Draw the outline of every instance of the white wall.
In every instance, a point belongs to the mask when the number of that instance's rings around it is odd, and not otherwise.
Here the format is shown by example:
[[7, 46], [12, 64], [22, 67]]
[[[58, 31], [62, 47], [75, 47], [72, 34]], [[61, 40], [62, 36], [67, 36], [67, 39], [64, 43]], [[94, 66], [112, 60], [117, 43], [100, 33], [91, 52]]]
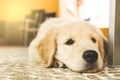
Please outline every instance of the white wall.
[[77, 18], [76, 14], [75, 1], [76, 0], [59, 0], [59, 14], [60, 18], [72, 19], [76, 19]]
[[76, 3], [76, 0], [59, 0], [60, 4], [59, 2], [60, 13], [60, 17], [63, 18], [74, 19], [78, 20], [77, 19], [83, 20], [89, 18], [91, 18], [90, 22], [98, 26], [99, 27], [108, 27], [109, 21], [109, 7], [110, 3], [109, 5], [110, 0], [83, 0], [83, 5], [79, 6], [79, 18], [76, 17], [78, 17], [77, 15], [77, 11], [75, 3]]

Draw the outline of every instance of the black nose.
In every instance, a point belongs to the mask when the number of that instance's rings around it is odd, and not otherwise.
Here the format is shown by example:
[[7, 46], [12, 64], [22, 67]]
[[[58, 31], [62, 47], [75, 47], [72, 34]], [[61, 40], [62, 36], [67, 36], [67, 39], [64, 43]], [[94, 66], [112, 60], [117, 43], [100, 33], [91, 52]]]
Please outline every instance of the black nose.
[[89, 51], [85, 51], [83, 55], [83, 59], [87, 62], [92, 63], [97, 61], [98, 57], [98, 55], [96, 51], [92, 50], [87, 50]]

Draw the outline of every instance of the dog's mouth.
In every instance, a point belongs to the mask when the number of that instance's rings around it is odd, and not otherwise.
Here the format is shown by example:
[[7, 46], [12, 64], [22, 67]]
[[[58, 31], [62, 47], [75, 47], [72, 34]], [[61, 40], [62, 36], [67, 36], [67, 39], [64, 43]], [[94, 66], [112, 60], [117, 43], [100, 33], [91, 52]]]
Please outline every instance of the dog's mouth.
[[[86, 63], [86, 64], [83, 69], [77, 71], [75, 72], [86, 73], [91, 73], [98, 72], [102, 69], [99, 69], [98, 65], [95, 61], [95, 63]], [[74, 71], [74, 70], [73, 69], [73, 71]]]
[[98, 68], [98, 64], [96, 62], [94, 63], [87, 63], [85, 67], [86, 67], [86, 70], [82, 71], [85, 72], [89, 72], [87, 73], [91, 72], [89, 73], [94, 72], [100, 72], [98, 71], [103, 70]]
[[[74, 71], [77, 72], [84, 73], [82, 72], [87, 73], [92, 73], [102, 71], [98, 68], [98, 64], [96, 63], [88, 63], [85, 65], [85, 69], [84, 69], [80, 71]], [[62, 65], [61, 67], [58, 63], [56, 66], [53, 66], [57, 68], [69, 69], [73, 71], [75, 70], [73, 70], [68, 67], [67, 66], [66, 64], [62, 64]]]
[[66, 69], [66, 68], [76, 72], [86, 72], [84, 73], [88, 72], [87, 73], [91, 72], [89, 73], [93, 72], [97, 72], [101, 70], [101, 68], [100, 70], [97, 62], [93, 62], [95, 63], [87, 63], [84, 65], [84, 69], [78, 70], [79, 71], [72, 69], [65, 64], [63, 63], [59, 64], [61, 63], [53, 63], [55, 64], [51, 67], [60, 68]]
[[91, 70], [91, 69], [95, 69], [99, 66], [98, 65], [95, 61], [95, 63], [88, 63], [85, 65], [86, 69]]

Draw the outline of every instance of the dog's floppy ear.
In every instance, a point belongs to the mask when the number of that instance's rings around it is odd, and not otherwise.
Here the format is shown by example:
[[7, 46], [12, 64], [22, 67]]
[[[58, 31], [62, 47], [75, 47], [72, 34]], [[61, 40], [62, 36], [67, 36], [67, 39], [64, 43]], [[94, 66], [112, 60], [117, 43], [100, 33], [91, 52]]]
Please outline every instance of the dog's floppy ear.
[[107, 63], [108, 55], [108, 40], [101, 32], [100, 36], [101, 34], [101, 37], [99, 41], [99, 49], [102, 56], [105, 64]]
[[105, 61], [108, 57], [108, 41], [106, 37], [102, 37], [103, 41], [104, 52], [105, 54], [103, 55], [105, 55], [104, 59]]
[[53, 29], [49, 31], [48, 32], [45, 37], [41, 40], [37, 47], [40, 58], [40, 62], [45, 65], [43, 66], [45, 67], [51, 67], [53, 63], [54, 56], [56, 51], [56, 44], [57, 46], [56, 41], [56, 37], [57, 33], [56, 29]]

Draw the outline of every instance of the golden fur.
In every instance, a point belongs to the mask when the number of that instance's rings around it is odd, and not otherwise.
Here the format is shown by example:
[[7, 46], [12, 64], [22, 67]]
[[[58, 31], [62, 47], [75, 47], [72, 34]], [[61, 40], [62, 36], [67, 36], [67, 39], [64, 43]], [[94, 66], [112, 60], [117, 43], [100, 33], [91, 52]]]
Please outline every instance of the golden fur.
[[[102, 69], [104, 66], [105, 60], [107, 53], [107, 40], [99, 29], [87, 22], [81, 21], [70, 21], [55, 19], [50, 19], [41, 25], [40, 29], [39, 29], [37, 37], [33, 40], [29, 47], [29, 57], [30, 61], [34, 63], [39, 62], [40, 64], [44, 64], [44, 67], [50, 67], [58, 65], [57, 67], [62, 67], [64, 64], [70, 69], [77, 72], [96, 72], [102, 70]], [[86, 66], [87, 64], [89, 67], [88, 63], [83, 60], [82, 56], [83, 54], [86, 50], [95, 50], [98, 54], [98, 59], [94, 65], [93, 64], [94, 68], [92, 69], [87, 69]], [[76, 42], [72, 45], [66, 45], [65, 43], [68, 39], [72, 39]], [[96, 41], [96, 43], [93, 43], [91, 40], [93, 37]]]

